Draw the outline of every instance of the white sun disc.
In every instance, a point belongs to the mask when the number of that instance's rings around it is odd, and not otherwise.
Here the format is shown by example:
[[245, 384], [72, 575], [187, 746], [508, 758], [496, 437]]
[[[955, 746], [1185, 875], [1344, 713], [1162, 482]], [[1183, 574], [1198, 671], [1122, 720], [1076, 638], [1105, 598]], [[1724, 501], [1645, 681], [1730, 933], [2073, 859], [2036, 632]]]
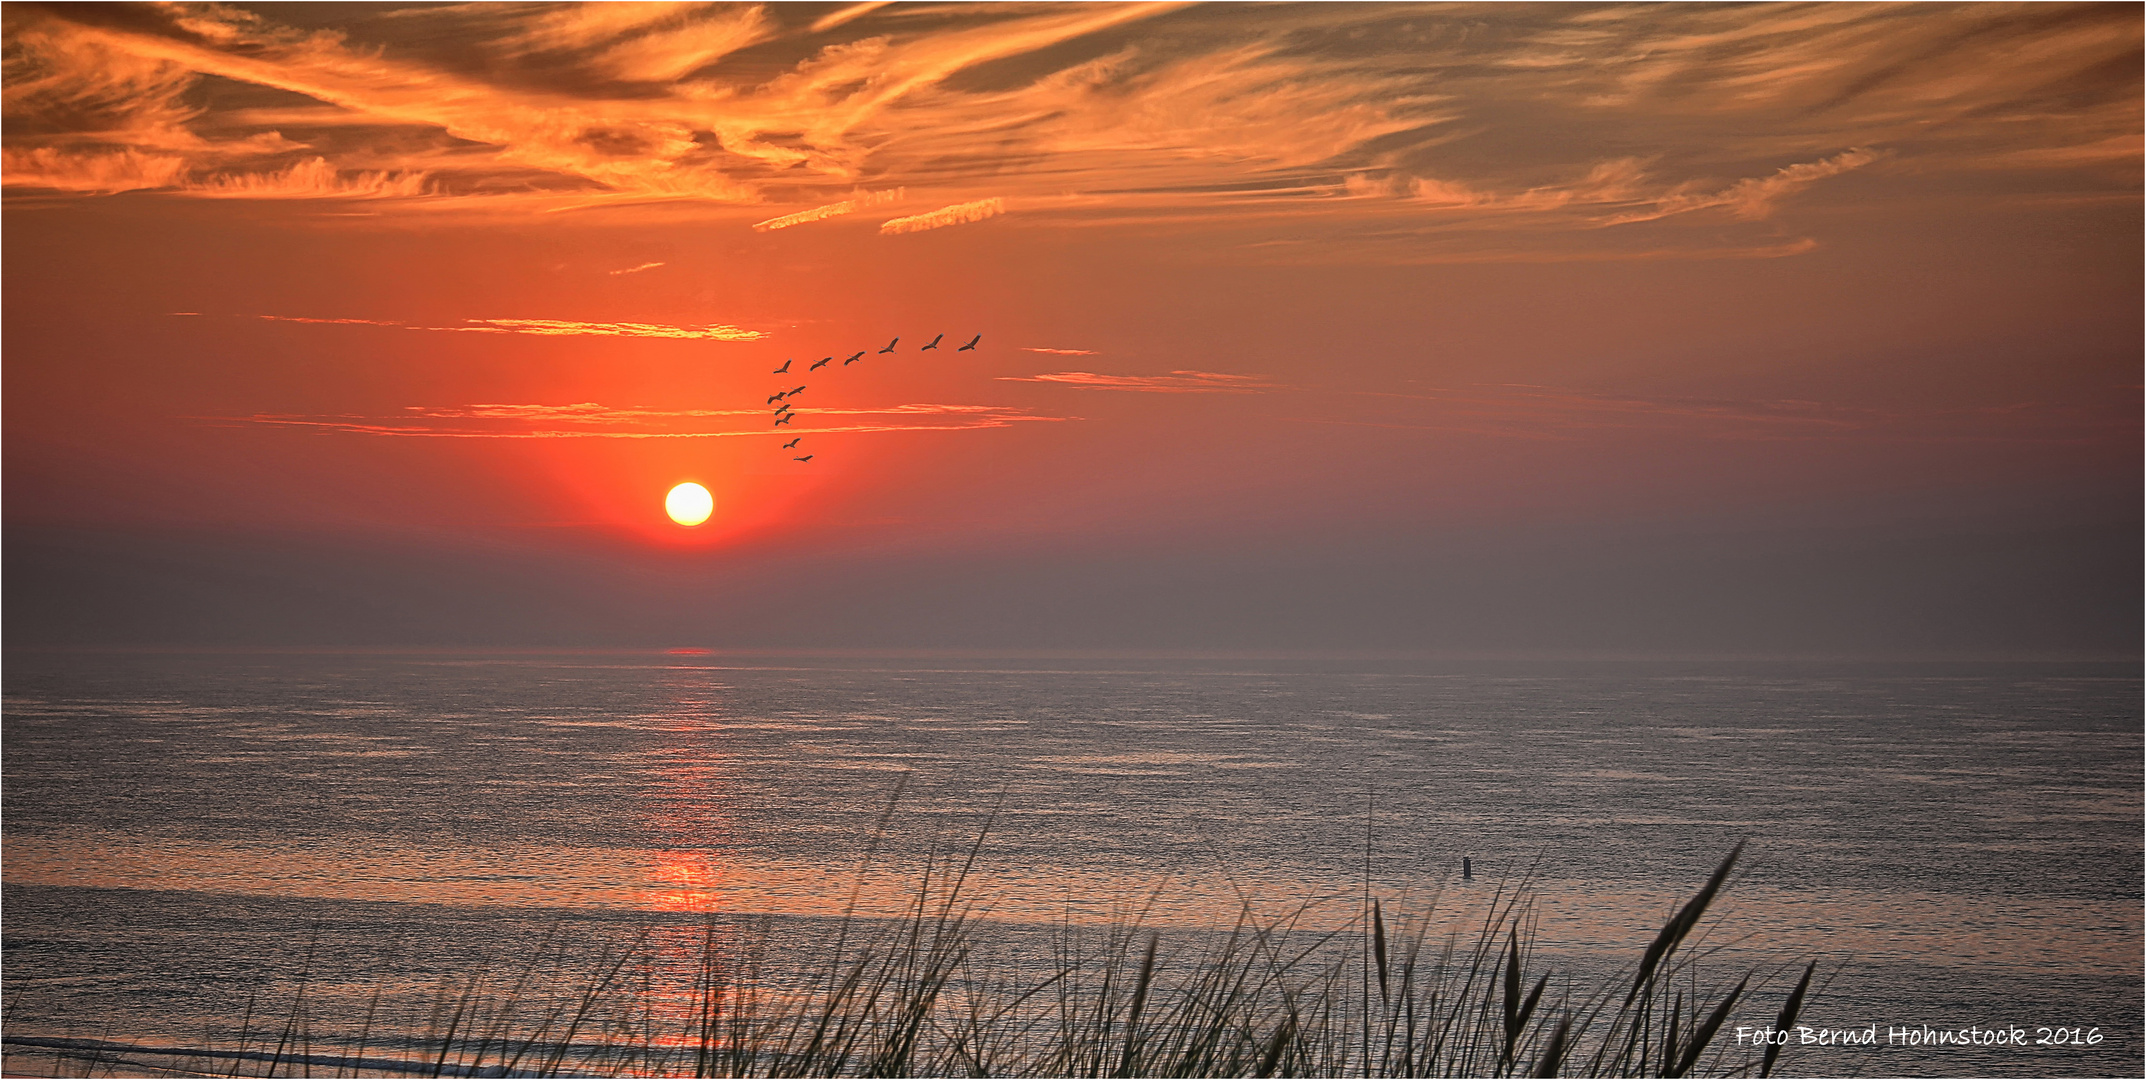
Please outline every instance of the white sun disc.
[[696, 526], [706, 521], [712, 513], [714, 502], [711, 493], [702, 485], [692, 482], [685, 482], [677, 485], [668, 492], [665, 501], [665, 509], [671, 519], [682, 526]]

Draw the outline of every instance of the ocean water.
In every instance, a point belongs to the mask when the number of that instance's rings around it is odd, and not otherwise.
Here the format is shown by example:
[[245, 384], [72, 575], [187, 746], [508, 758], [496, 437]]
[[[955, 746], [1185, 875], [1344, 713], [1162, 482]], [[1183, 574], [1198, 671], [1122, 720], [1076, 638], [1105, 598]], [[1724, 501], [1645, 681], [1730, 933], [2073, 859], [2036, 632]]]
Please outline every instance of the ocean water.
[[[1465, 925], [1502, 886], [1530, 888], [1541, 961], [1590, 979], [1633, 961], [1668, 915], [1738, 843], [1744, 854], [1707, 930], [1714, 963], [1777, 974], [1815, 959], [1826, 978], [1805, 1023], [1879, 1032], [1878, 1046], [1791, 1046], [1783, 1074], [2132, 1076], [2141, 1072], [2141, 687], [2137, 665], [1480, 663], [830, 658], [657, 654], [9, 653], [5, 670], [0, 922], [9, 1038], [62, 1035], [168, 1045], [227, 1045], [306, 981], [319, 1010], [356, 1009], [382, 986], [400, 1017], [453, 978], [547, 948], [546, 978], [567, 979], [637, 933], [688, 940], [710, 916], [751, 917], [774, 944], [822, 941], [843, 914], [896, 916], [927, 869], [974, 861], [964, 888], [1006, 940], [1108, 923], [1145, 904], [1147, 925], [1188, 936], [1228, 926], [1242, 905], [1339, 923], [1364, 892]], [[1887, 1045], [1889, 1029], [2026, 1028], [2026, 1048]], [[2094, 1030], [2093, 1045], [2032, 1045], [2041, 1028]]]

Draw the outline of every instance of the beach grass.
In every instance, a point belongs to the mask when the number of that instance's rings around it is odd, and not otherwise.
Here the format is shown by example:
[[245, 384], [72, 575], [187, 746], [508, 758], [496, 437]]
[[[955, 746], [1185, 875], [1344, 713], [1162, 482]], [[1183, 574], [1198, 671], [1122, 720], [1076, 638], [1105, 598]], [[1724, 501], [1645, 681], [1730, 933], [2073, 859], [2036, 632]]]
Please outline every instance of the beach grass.
[[1145, 925], [1139, 908], [1104, 927], [1062, 927], [1048, 957], [1012, 958], [996, 948], [967, 887], [978, 848], [927, 871], [900, 919], [840, 918], [831, 934], [803, 949], [773, 946], [769, 921], [711, 920], [696, 934], [681, 978], [674, 940], [663, 964], [647, 931], [615, 948], [575, 983], [540, 976], [547, 947], [530, 951], [517, 969], [476, 968], [441, 980], [422, 1023], [381, 1023], [377, 985], [361, 1016], [344, 1025], [316, 1017], [303, 973], [280, 1010], [249, 997], [236, 1045], [152, 1046], [97, 1039], [8, 1036], [8, 1074], [290, 1076], [1034, 1076], [1073, 1077], [1342, 1076], [1768, 1076], [1779, 1064], [1779, 1047], [1725, 1038], [1735, 1024], [1792, 1028], [1808, 998], [1815, 966], [1777, 969], [1716, 972], [1694, 936], [1730, 878], [1742, 851], [1733, 849], [1622, 973], [1586, 982], [1545, 969], [1535, 960], [1534, 896], [1524, 883], [1497, 885], [1482, 915], [1463, 928], [1364, 889], [1338, 920], [1330, 897], [1264, 917], [1244, 902], [1233, 926], [1208, 933], [1169, 933]]

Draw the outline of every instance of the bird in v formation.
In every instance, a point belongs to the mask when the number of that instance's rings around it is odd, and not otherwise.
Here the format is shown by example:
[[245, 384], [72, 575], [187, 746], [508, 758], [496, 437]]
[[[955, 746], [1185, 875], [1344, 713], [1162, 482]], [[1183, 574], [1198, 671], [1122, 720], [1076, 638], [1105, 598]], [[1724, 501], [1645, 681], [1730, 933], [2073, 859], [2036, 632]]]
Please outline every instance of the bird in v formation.
[[[791, 389], [776, 392], [767, 399], [769, 404], [781, 403], [774, 411], [774, 427], [788, 425], [798, 415], [784, 399], [805, 390], [806, 386], [800, 385]], [[974, 351], [983, 336], [979, 332], [967, 343], [957, 347], [956, 351]], [[936, 350], [945, 336], [943, 332], [924, 345], [918, 351]], [[894, 353], [901, 337], [895, 336], [886, 346], [876, 352], [880, 355]], [[830, 364], [834, 358], [829, 356], [808, 365], [808, 372]], [[864, 358], [867, 350], [860, 350], [843, 360], [845, 366]], [[794, 360], [787, 358], [781, 367], [774, 370], [773, 374], [786, 374]], [[782, 449], [795, 448], [803, 437], [798, 436], [783, 444]], [[807, 454], [792, 459], [802, 463], [811, 461], [817, 455]]]

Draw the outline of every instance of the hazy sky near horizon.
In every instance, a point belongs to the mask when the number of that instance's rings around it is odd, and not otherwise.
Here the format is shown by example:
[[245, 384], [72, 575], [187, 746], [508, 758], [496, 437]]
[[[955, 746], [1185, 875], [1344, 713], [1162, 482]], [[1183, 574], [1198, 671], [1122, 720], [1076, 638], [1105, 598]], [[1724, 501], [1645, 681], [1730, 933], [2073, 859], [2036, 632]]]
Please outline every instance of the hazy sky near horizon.
[[[2135, 655], [2140, 640], [2141, 8], [2136, 5], [263, 4], [9, 5], [5, 19], [5, 507], [9, 642], [1417, 649], [1482, 654]], [[715, 492], [716, 516], [692, 530], [664, 518], [664, 491], [689, 479]], [[801, 384], [791, 424], [772, 428], [770, 395]]]

